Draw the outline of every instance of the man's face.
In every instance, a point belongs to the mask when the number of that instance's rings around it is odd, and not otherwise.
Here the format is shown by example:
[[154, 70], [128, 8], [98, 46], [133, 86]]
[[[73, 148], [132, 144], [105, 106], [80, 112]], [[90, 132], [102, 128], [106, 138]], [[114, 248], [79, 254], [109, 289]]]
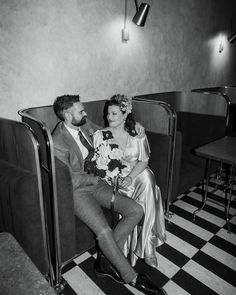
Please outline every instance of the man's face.
[[86, 123], [86, 119], [87, 115], [85, 111], [84, 112], [84, 107], [82, 103], [81, 102], [77, 102], [73, 104], [73, 106], [67, 111], [69, 112], [71, 116], [70, 115], [71, 120], [70, 122], [72, 126], [78, 127], [84, 125]]

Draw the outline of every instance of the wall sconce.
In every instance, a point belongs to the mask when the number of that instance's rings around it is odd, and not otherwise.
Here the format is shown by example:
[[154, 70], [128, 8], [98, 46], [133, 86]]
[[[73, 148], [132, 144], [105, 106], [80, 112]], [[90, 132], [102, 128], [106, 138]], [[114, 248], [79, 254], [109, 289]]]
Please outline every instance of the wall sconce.
[[220, 36], [219, 49], [219, 53], [222, 53], [224, 49], [223, 42], [223, 37], [222, 32]]
[[[138, 2], [139, 1], [135, 0], [136, 12], [136, 13], [132, 20], [136, 25], [140, 26], [144, 26], [145, 24], [148, 13], [150, 6], [149, 4], [143, 3], [138, 7]], [[127, 11], [127, 0], [125, 0], [125, 7], [124, 22], [124, 26], [121, 32], [121, 37], [122, 43], [127, 43], [127, 42], [129, 39], [129, 32], [127, 28], [126, 29]]]
[[127, 28], [126, 29], [127, 13], [127, 0], [125, 0], [125, 6], [124, 21], [124, 28], [122, 29], [121, 36], [122, 43], [127, 43], [127, 42], [129, 39], [129, 32]]
[[136, 13], [132, 20], [136, 25], [140, 26], [144, 26], [145, 24], [149, 9], [150, 5], [146, 3], [141, 3], [141, 4], [138, 8], [138, 2], [139, 1], [135, 0], [136, 12]]
[[222, 41], [221, 41], [219, 45], [219, 52], [220, 54], [223, 50], [224, 49]]

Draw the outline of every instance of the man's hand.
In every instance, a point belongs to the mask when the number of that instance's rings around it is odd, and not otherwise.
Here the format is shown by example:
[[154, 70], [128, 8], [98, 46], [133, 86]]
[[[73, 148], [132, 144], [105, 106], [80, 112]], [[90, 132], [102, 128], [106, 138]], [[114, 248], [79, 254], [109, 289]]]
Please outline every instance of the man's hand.
[[97, 185], [99, 181], [99, 177], [98, 176], [94, 176], [93, 179], [93, 184], [96, 185]]
[[144, 136], [145, 132], [145, 130], [143, 126], [138, 122], [136, 122], [135, 127], [135, 129], [139, 137], [140, 135], [140, 137]]

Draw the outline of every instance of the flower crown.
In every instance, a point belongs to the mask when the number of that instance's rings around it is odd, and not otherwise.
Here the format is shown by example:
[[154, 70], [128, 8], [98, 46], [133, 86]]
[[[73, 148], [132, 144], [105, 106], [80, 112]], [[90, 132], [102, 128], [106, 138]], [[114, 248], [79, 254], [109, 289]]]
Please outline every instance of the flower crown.
[[127, 113], [127, 114], [131, 113], [132, 109], [132, 98], [127, 97], [127, 96], [122, 95], [118, 95], [117, 94], [116, 99], [120, 105], [121, 112], [122, 111]]

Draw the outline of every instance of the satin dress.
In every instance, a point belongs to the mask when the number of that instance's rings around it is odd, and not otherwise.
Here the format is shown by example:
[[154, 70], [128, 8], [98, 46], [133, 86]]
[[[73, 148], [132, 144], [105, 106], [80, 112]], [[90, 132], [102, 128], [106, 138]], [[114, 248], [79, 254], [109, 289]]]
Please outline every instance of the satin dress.
[[[135, 200], [143, 207], [144, 217], [141, 224], [137, 225], [129, 237], [124, 246], [123, 253], [124, 251], [125, 256], [129, 258], [132, 266], [136, 265], [137, 257], [144, 258], [145, 247], [151, 249], [155, 246], [157, 247], [164, 243], [166, 239], [165, 222], [161, 194], [160, 190], [155, 181], [155, 176], [149, 167], [148, 167], [134, 178], [132, 184], [126, 189], [122, 188], [118, 188], [118, 191], [124, 195]], [[149, 161], [150, 149], [146, 135], [142, 136], [135, 136], [135, 137], [128, 135], [126, 147], [123, 151], [123, 155], [121, 159], [122, 163], [127, 166], [122, 172], [120, 176], [123, 177], [127, 176], [132, 170], [138, 161]], [[99, 146], [104, 139], [102, 134], [102, 130], [97, 130], [94, 135], [94, 147]], [[109, 142], [119, 145], [114, 139], [109, 139]]]

